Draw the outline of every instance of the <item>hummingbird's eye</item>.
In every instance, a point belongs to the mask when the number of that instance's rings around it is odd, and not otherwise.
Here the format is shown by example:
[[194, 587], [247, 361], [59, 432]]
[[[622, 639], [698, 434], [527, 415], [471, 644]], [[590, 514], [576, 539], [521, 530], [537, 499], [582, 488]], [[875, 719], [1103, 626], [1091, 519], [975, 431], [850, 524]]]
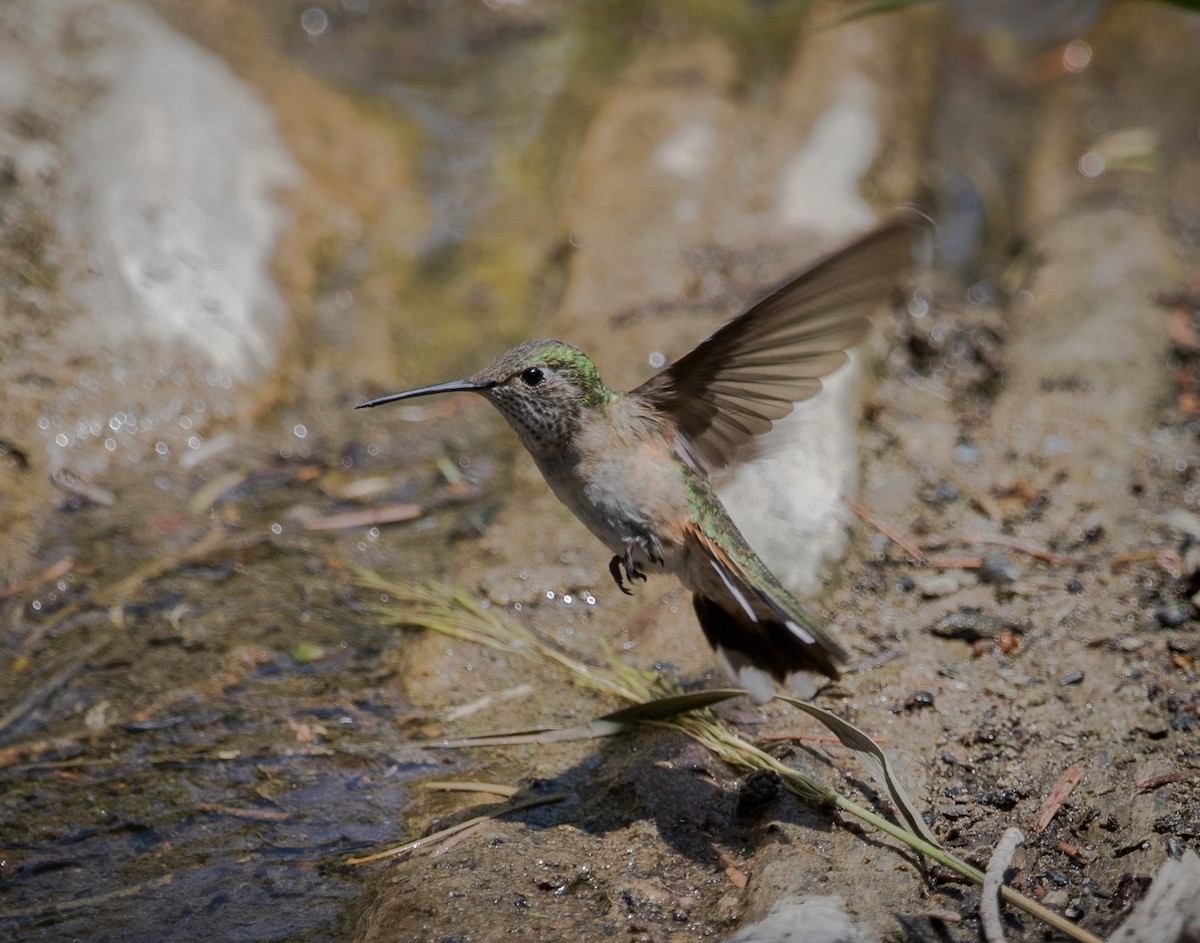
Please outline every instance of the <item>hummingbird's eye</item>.
[[520, 374], [520, 378], [524, 384], [530, 387], [535, 387], [542, 383], [544, 376], [543, 371], [537, 367], [531, 367], [526, 369]]

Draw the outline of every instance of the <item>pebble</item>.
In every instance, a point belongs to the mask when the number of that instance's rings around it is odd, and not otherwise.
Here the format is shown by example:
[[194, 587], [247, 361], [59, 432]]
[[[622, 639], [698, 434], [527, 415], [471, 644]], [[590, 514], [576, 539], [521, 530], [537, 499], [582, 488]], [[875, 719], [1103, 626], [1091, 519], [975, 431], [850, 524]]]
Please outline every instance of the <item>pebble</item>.
[[928, 502], [933, 505], [939, 507], [957, 500], [961, 496], [959, 490], [951, 484], [944, 482], [940, 482], [936, 487], [933, 492], [929, 497]]
[[978, 609], [965, 607], [948, 615], [930, 627], [929, 631], [936, 636], [972, 643], [984, 639], [988, 640], [989, 647], [994, 630], [993, 622]]
[[932, 708], [935, 704], [935, 698], [933, 693], [928, 691], [918, 691], [911, 695], [905, 702], [904, 707], [909, 710], [915, 710], [925, 708]]
[[1189, 605], [1179, 601], [1159, 605], [1155, 611], [1155, 616], [1160, 626], [1167, 628], [1177, 628], [1189, 622]]
[[963, 442], [955, 446], [952, 453], [954, 459], [957, 463], [970, 466], [977, 465], [981, 460], [982, 454], [978, 447], [971, 443]]
[[986, 584], [1001, 585], [1013, 582], [1020, 576], [1020, 569], [1003, 553], [989, 553], [983, 557], [978, 573], [980, 580]]
[[924, 598], [936, 598], [952, 594], [958, 590], [960, 586], [957, 575], [952, 573], [936, 573], [938, 574], [924, 575], [916, 578], [916, 585]]

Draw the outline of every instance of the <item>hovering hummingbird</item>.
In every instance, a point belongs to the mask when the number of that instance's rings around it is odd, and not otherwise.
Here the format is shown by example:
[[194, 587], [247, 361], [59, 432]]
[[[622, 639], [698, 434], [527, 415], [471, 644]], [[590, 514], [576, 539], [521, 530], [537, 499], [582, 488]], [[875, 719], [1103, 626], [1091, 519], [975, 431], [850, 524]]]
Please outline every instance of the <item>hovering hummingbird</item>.
[[675, 574], [692, 593], [695, 613], [723, 668], [761, 703], [773, 697], [772, 679], [785, 684], [795, 676], [817, 673], [836, 679], [847, 656], [766, 567], [728, 516], [709, 478], [732, 463], [749, 442], [822, 388], [821, 379], [847, 361], [846, 350], [864, 338], [870, 312], [891, 295], [911, 270], [913, 222], [902, 218], [879, 227], [782, 284], [635, 390], [623, 393], [606, 388], [593, 361], [581, 349], [558, 340], [532, 340], [516, 346], [471, 377], [384, 396], [359, 405], [365, 408], [421, 396], [462, 391], [481, 394], [506, 417], [555, 494], [614, 555], [608, 568], [619, 589], [628, 594], [625, 581], [645, 580], [647, 572]]

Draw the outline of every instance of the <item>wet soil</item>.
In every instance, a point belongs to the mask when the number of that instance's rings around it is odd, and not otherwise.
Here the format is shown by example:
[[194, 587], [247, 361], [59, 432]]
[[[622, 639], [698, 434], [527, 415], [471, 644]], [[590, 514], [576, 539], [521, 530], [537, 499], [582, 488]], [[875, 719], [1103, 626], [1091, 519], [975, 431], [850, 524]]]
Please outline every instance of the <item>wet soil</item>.
[[[605, 368], [638, 375], [645, 350], [684, 348], [737, 299], [700, 297], [696, 317], [656, 305], [709, 264], [736, 287], [752, 284], [786, 247], [779, 232], [737, 252], [685, 227], [674, 253], [636, 267], [649, 242], [620, 248], [629, 218], [655, 194], [627, 174], [572, 183], [600, 205], [623, 186], [622, 223], [595, 224], [592, 255], [570, 241], [579, 217], [519, 181], [567, 178], [572, 155], [603, 173], [575, 112], [614, 120], [694, 98], [736, 99], [739, 122], [779, 105], [744, 91], [765, 75], [779, 96], [786, 54], [757, 45], [743, 23], [727, 38], [701, 15], [651, 26], [670, 34], [671, 68], [603, 66], [602, 75], [651, 76], [654, 94], [616, 107], [595, 87], [548, 98], [544, 118], [572, 144], [552, 161], [511, 166], [487, 211], [438, 214], [418, 191], [411, 101], [386, 119], [359, 98], [379, 73], [338, 72], [300, 35], [254, 47], [239, 9], [155, 5], [264, 91], [312, 185], [293, 200], [299, 231], [281, 245], [276, 271], [297, 323], [292, 365], [214, 428], [233, 444], [187, 466], [166, 457], [65, 483], [47, 474], [36, 420], [75, 379], [78, 363], [53, 350], [37, 361], [46, 391], [5, 405], [0, 474], [14, 514], [1, 551], [0, 928], [17, 940], [725, 939], [784, 903], [836, 897], [867, 940], [978, 940], [978, 894], [847, 817], [802, 803], [770, 776], [727, 767], [686, 736], [650, 728], [622, 738], [481, 750], [425, 749], [419, 740], [580, 724], [622, 705], [580, 686], [560, 668], [380, 620], [358, 570], [448, 587], [505, 612], [588, 660], [607, 652], [692, 688], [719, 682], [682, 590], [661, 579], [625, 598], [608, 579], [606, 554], [552, 497], [501, 421], [481, 403], [452, 400], [365, 417], [348, 408], [365, 395], [470, 369], [523, 331], [579, 329]], [[970, 263], [990, 275], [965, 290], [953, 274], [925, 275], [917, 302], [893, 314], [862, 412], [863, 480], [848, 553], [811, 604], [854, 656], [854, 669], [817, 698], [884, 744], [941, 841], [980, 867], [1007, 826], [1025, 832], [1010, 883], [1103, 937], [1120, 922], [1166, 858], [1200, 847], [1200, 510], [1200, 308], [1194, 296], [1197, 215], [1181, 95], [1156, 109], [1160, 165], [1087, 178], [1005, 169], [1006, 205], [1036, 204]], [[35, 359], [42, 328], [73, 316], [57, 294], [41, 202], [53, 200], [51, 178], [43, 189], [4, 187], [6, 276], [0, 322], [23, 357]], [[1156, 89], [1113, 82], [1140, 28], [1118, 14], [1094, 42], [1118, 64], [1073, 84], [1031, 85], [1012, 111], [1038, 99], [1041, 118], [1015, 138], [1045, 160], [1101, 100], [1114, 127], [1128, 124]], [[871, 805], [879, 799], [845, 750], [781, 704], [721, 708], [723, 722], [783, 760]], [[516, 11], [500, 33], [482, 12], [446, 23], [408, 8], [394, 13], [411, 46], [453, 72], [473, 48], [555, 51], [550, 39], [576, 25]], [[451, 778], [565, 792], [566, 800], [495, 819], [427, 853], [360, 867], [345, 862], [467, 819], [489, 800], [424, 787]], [[1140, 72], [1161, 89], [1191, 82], [1182, 52]], [[873, 192], [895, 201], [915, 191], [916, 161], [901, 181], [876, 174]], [[1147, 12], [1150, 48], [1184, 26]], [[965, 167], [943, 139], [930, 145], [936, 171]], [[1010, 939], [1044, 939], [1035, 920], [1010, 917]], [[614, 24], [587, 23], [609, 50], [628, 37]], [[953, 47], [946, 69], [977, 70], [976, 52]], [[470, 40], [465, 49], [418, 42], [447, 32]], [[463, 316], [391, 318], [430, 305]], [[413, 74], [390, 64], [384, 72], [412, 95]], [[932, 135], [959, 136], [967, 122], [945, 119]], [[3, 377], [9, 386], [30, 372], [7, 358]], [[460, 244], [428, 219], [471, 231]], [[372, 203], [390, 188], [413, 198]], [[55, 141], [51, 125], [23, 139]], [[350, 157], [327, 142], [358, 141]], [[499, 239], [508, 218], [522, 239]], [[278, 4], [281, 21], [304, 5]]]

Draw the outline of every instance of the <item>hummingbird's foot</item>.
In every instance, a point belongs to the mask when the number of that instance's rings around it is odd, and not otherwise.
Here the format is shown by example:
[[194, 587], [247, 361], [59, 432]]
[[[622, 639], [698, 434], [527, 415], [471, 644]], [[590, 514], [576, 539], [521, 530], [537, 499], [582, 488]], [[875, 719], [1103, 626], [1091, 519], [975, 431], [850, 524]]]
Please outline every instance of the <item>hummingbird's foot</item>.
[[623, 561], [620, 556], [615, 555], [610, 559], [609, 569], [610, 573], [621, 592], [627, 595], [633, 595], [630, 589], [626, 588], [623, 581], [620, 568]]
[[624, 567], [625, 576], [631, 583], [635, 580], [647, 581], [647, 575], [637, 567], [632, 555], [634, 543], [627, 543], [625, 556], [615, 555], [610, 559], [609, 570], [619, 589], [627, 595], [634, 595], [625, 585], [621, 575], [621, 568]]

